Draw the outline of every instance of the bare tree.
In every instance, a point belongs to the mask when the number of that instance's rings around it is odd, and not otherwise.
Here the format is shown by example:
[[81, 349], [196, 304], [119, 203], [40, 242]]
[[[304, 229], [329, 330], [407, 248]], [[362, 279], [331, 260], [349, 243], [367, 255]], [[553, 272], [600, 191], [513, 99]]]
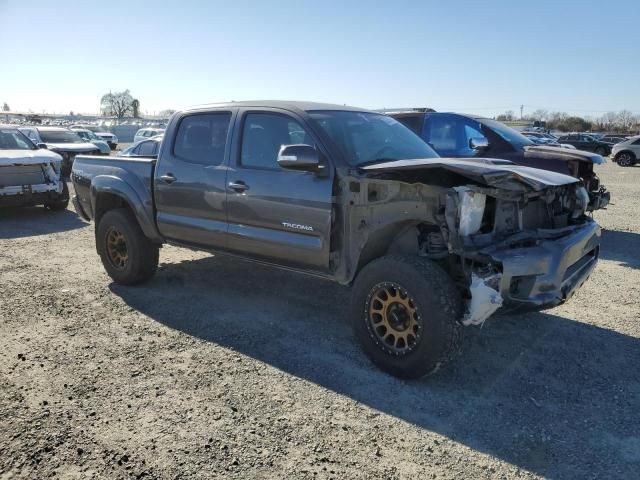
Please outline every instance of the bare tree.
[[9, 105], [5, 102], [4, 103], [2, 109], [5, 112], [9, 112], [10, 110], [10, 109]]
[[626, 131], [630, 129], [633, 124], [634, 118], [633, 113], [627, 110], [623, 110], [617, 113], [617, 123], [620, 128]]
[[528, 116], [533, 120], [538, 120], [543, 121], [547, 120], [549, 116], [549, 112], [547, 110], [543, 109], [537, 109]]
[[131, 95], [128, 89], [126, 91], [113, 93], [110, 92], [102, 96], [101, 101], [101, 110], [103, 115], [108, 116], [114, 116], [120, 119], [123, 118], [132, 111], [132, 103], [134, 99]]
[[170, 109], [166, 109], [159, 112], [159, 116], [166, 118], [170, 117], [172, 114], [176, 112], [176, 110]]
[[515, 113], [511, 110], [509, 110], [501, 114], [496, 117], [496, 120], [501, 121], [513, 121], [515, 117]]

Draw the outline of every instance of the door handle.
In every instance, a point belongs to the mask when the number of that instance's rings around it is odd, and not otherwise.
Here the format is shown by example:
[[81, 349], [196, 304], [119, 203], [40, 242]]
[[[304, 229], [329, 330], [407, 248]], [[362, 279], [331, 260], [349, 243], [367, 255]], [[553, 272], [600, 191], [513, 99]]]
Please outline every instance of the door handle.
[[229, 188], [236, 191], [237, 192], [241, 192], [245, 191], [249, 189], [248, 185], [242, 181], [236, 181], [234, 182], [230, 182], [228, 185]]
[[161, 176], [160, 175], [160, 179], [164, 181], [165, 183], [170, 184], [176, 181], [176, 177], [171, 174], [172, 173], [168, 173]]

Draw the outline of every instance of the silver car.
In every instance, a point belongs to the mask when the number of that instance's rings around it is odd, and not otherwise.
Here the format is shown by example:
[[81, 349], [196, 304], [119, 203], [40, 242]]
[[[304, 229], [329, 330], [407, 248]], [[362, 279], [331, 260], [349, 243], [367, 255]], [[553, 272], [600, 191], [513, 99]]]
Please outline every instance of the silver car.
[[635, 165], [640, 160], [640, 135], [638, 135], [616, 144], [612, 148], [611, 156], [619, 166], [627, 167]]
[[106, 141], [97, 136], [95, 133], [90, 130], [86, 129], [74, 129], [73, 131], [79, 135], [82, 139], [93, 144], [99, 148], [101, 154], [106, 155], [110, 155], [111, 149]]

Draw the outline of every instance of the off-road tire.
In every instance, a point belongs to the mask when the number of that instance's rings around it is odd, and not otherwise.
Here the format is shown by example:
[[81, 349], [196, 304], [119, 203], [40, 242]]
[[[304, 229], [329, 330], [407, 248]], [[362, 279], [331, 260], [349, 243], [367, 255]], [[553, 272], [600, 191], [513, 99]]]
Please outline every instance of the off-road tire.
[[628, 151], [624, 151], [619, 153], [616, 157], [616, 163], [620, 166], [625, 167], [629, 167], [635, 165], [636, 159], [632, 153]]
[[67, 209], [69, 202], [69, 191], [66, 182], [63, 182], [63, 190], [58, 199], [52, 202], [45, 203], [44, 207], [52, 211], [62, 211]]
[[[433, 262], [418, 257], [389, 255], [375, 260], [362, 268], [354, 282], [350, 314], [355, 335], [364, 351], [373, 363], [385, 372], [397, 377], [407, 379], [415, 379], [434, 373], [459, 353], [463, 337], [463, 327], [460, 322], [463, 311], [463, 306], [460, 294], [448, 274]], [[375, 334], [369, 318], [369, 306], [374, 292], [380, 285], [386, 283], [396, 284], [406, 291], [417, 308], [421, 332], [421, 336], [410, 352], [402, 354], [392, 353]]]
[[[153, 243], [145, 236], [132, 212], [127, 208], [119, 208], [106, 212], [101, 218], [97, 227], [96, 235], [97, 249], [105, 269], [114, 282], [124, 285], [131, 285], [141, 283], [152, 277], [157, 269], [159, 258], [159, 247]], [[127, 260], [121, 268], [116, 267], [110, 257], [107, 247], [107, 237], [113, 230], [122, 234], [126, 243]]]

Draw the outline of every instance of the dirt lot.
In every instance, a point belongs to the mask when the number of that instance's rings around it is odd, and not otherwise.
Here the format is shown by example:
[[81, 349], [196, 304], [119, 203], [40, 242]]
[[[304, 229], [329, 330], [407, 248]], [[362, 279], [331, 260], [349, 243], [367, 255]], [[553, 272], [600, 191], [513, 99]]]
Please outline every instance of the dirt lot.
[[602, 178], [613, 192], [615, 205], [595, 216], [604, 228], [602, 258], [593, 276], [569, 303], [544, 313], [491, 318], [482, 328], [469, 329], [463, 354], [445, 371], [419, 382], [397, 381], [372, 367], [354, 343], [345, 313], [348, 291], [323, 281], [172, 247], [161, 250], [161, 267], [156, 277], [143, 287], [125, 288], [111, 284], [94, 250], [93, 229], [70, 211], [53, 213], [37, 208], [0, 211], [0, 478], [337, 478], [638, 478], [640, 456], [640, 167], [625, 169], [610, 164], [600, 169]]

